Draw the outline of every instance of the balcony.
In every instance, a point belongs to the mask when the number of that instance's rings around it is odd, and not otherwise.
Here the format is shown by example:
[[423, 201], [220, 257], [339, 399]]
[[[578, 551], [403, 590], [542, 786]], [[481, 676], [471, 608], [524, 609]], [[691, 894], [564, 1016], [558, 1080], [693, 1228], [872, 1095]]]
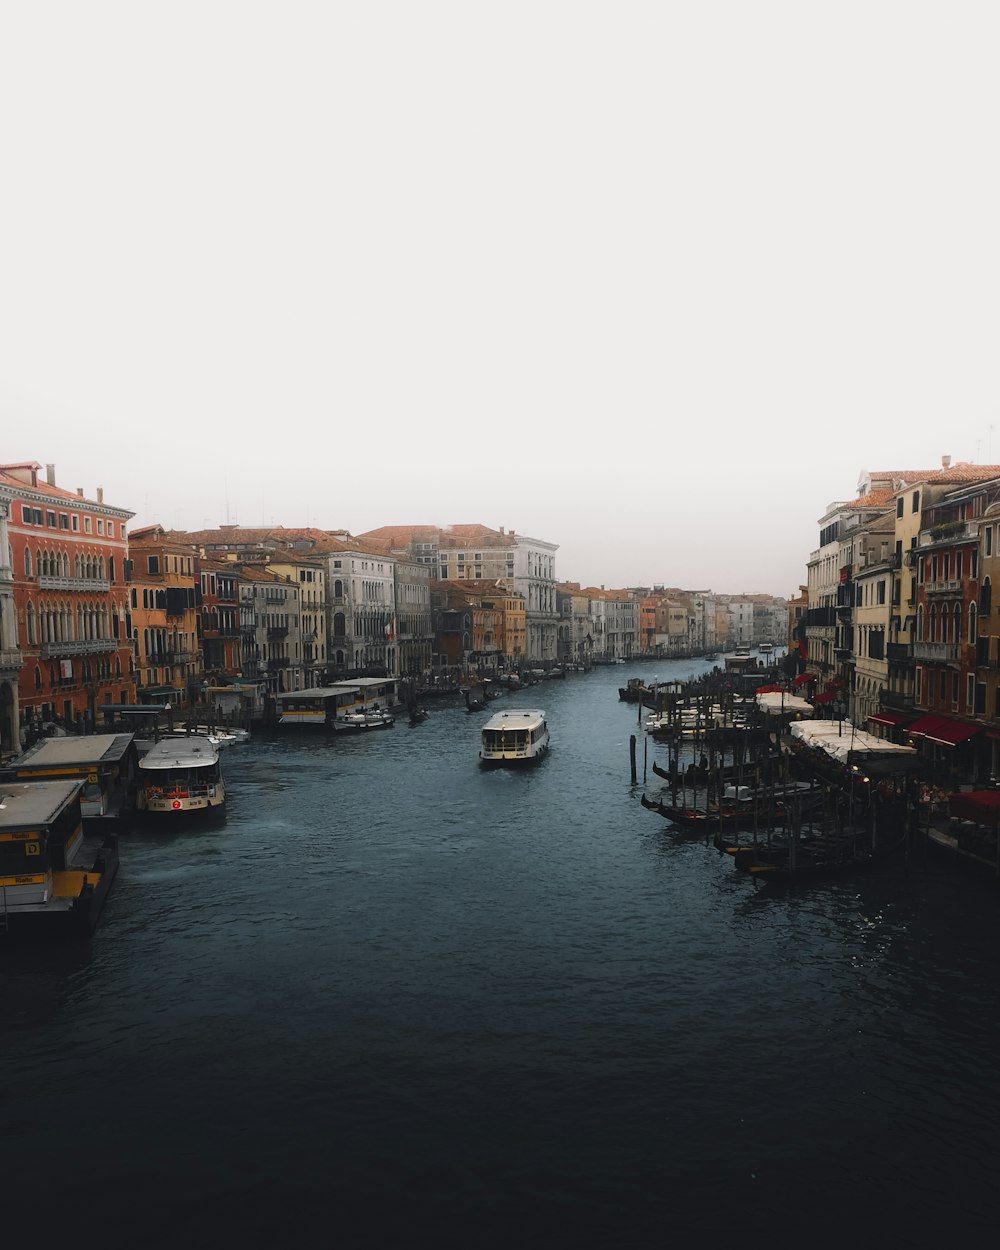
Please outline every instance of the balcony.
[[271, 672], [282, 670], [289, 667], [291, 661], [286, 657], [272, 658], [267, 660], [267, 669]]
[[267, 639], [276, 639], [287, 638], [290, 629], [286, 626], [281, 626], [279, 627], [269, 627], [267, 630]]
[[97, 579], [46, 575], [38, 576], [39, 589], [45, 590], [73, 591], [106, 594], [110, 592], [110, 581], [105, 579]]
[[978, 524], [967, 522], [949, 522], [933, 526], [919, 534], [919, 545], [918, 550], [922, 552], [935, 548], [939, 548], [969, 541], [978, 541]]
[[955, 664], [959, 663], [961, 644], [953, 642], [917, 642], [913, 643], [914, 651], [914, 659], [918, 661]]
[[188, 651], [166, 651], [162, 652], [154, 652], [147, 657], [147, 662], [152, 665], [178, 665], [191, 663], [193, 659], [193, 653]]
[[932, 581], [928, 580], [924, 585], [925, 590], [928, 595], [945, 594], [955, 594], [960, 592], [962, 588], [962, 580], [958, 578], [951, 578], [949, 579], [937, 579]]
[[914, 695], [890, 690], [883, 690], [881, 693], [881, 702], [883, 707], [901, 710], [909, 710], [913, 708], [915, 703]]
[[912, 661], [914, 656], [912, 643], [897, 643], [889, 642], [886, 647], [886, 659], [891, 663], [908, 663]]
[[19, 650], [0, 650], [0, 670], [17, 670], [21, 668], [22, 662], [22, 657]]
[[118, 640], [111, 638], [99, 639], [53, 641], [41, 644], [40, 652], [41, 658], [46, 659], [80, 655], [100, 654], [114, 652], [119, 646]]

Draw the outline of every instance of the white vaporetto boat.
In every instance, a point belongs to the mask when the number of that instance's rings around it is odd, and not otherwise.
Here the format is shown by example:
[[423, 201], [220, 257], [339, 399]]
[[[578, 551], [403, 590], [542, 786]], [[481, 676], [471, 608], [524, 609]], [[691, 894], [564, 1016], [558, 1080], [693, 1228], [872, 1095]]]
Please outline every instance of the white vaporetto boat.
[[545, 712], [539, 709], [509, 709], [492, 716], [482, 730], [480, 758], [483, 765], [515, 765], [535, 763], [544, 757], [549, 748], [550, 738]]
[[203, 736], [192, 734], [181, 737], [168, 737], [154, 744], [139, 761], [139, 780], [136, 806], [139, 812], [177, 814], [214, 811], [220, 812], [225, 808], [226, 794], [220, 766], [218, 748]]

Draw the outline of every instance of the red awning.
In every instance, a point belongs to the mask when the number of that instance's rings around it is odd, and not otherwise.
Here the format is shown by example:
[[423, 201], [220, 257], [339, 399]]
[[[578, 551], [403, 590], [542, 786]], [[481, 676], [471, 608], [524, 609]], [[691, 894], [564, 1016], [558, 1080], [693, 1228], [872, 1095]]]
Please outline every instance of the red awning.
[[792, 685], [795, 689], [807, 682], [815, 679], [814, 675], [807, 673], [803, 673], [796, 676], [792, 681]]
[[940, 745], [953, 746], [965, 741], [981, 731], [981, 727], [970, 723], [936, 716], [923, 716], [907, 727], [907, 733], [914, 736], [921, 736]]
[[773, 684], [759, 687], [755, 690], [755, 694], [777, 693], [781, 693], [784, 688], [780, 685]]
[[949, 809], [952, 816], [979, 824], [997, 827], [1000, 823], [1000, 791], [986, 790], [949, 795]]
[[835, 697], [834, 693], [828, 691], [826, 692], [822, 692], [816, 695], [813, 700], [813, 704], [824, 704], [833, 701]]
[[924, 735], [930, 740], [942, 745], [953, 746], [965, 741], [982, 731], [981, 727], [965, 722], [942, 719], [936, 729]]
[[869, 714], [868, 720], [884, 725], [892, 727], [904, 726], [913, 719], [912, 713], [900, 712], [885, 709], [881, 709], [877, 714]]

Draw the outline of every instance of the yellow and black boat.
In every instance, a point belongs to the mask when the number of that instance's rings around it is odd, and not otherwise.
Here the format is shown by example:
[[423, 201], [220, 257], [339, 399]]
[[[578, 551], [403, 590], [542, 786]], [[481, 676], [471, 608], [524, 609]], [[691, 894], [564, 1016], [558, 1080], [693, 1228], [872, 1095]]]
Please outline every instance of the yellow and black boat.
[[0, 782], [0, 938], [22, 932], [49, 933], [90, 933], [95, 927], [119, 866], [117, 834], [84, 834], [81, 806], [82, 782], [74, 779], [27, 782]]

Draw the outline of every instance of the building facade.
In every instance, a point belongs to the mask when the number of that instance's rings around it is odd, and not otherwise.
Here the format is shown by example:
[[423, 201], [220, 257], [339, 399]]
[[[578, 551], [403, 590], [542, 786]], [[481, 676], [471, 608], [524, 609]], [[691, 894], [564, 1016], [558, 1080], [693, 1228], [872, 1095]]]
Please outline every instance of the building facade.
[[[128, 552], [126, 526], [133, 513], [105, 504], [101, 488], [93, 501], [57, 486], [54, 466], [25, 462], [0, 465], [0, 503], [4, 504], [6, 539], [0, 595], [4, 603], [2, 685], [8, 694], [0, 694], [0, 716], [7, 727], [5, 739], [18, 748], [55, 726], [78, 733], [94, 728], [101, 706], [134, 702], [135, 688], [130, 666], [126, 565]], [[10, 674], [14, 664], [19, 663], [15, 701]]]

